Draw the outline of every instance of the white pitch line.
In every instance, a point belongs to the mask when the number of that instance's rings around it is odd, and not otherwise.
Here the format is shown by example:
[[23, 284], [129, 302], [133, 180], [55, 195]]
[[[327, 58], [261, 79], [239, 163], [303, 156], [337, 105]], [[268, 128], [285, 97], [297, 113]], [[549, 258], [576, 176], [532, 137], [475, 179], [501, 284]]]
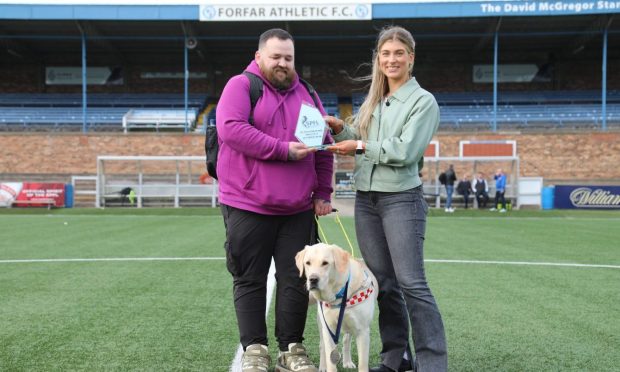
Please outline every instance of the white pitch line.
[[520, 265], [543, 266], [549, 266], [572, 267], [604, 268], [620, 269], [620, 265], [612, 265], [590, 264], [568, 263], [539, 262], [503, 261], [489, 261], [467, 260], [427, 259], [425, 259], [425, 262], [442, 263], [455, 263], [478, 264], [484, 264], [507, 265]]
[[[0, 264], [17, 263], [60, 263], [83, 262], [100, 262], [113, 261], [117, 262], [142, 261], [210, 261], [225, 260], [225, 257], [114, 257], [110, 258], [72, 258], [50, 259], [16, 259], [0, 260]], [[605, 268], [620, 269], [620, 265], [592, 264], [568, 263], [539, 262], [517, 261], [492, 261], [470, 260], [431, 259], [425, 259], [425, 262], [436, 263], [455, 263], [478, 264], [513, 265], [518, 265], [570, 267]], [[271, 269], [275, 269], [272, 264], [270, 271], [271, 276]], [[268, 280], [272, 279], [270, 276]]]
[[0, 264], [5, 263], [38, 263], [55, 262], [59, 263], [76, 262], [89, 262], [122, 261], [194, 261], [198, 260], [202, 261], [207, 260], [225, 260], [225, 257], [114, 257], [112, 258], [73, 258], [51, 259], [18, 259], [0, 260]]
[[[275, 264], [272, 258], [271, 264], [268, 275], [267, 287], [266, 304], [266, 310], [265, 317], [267, 317], [269, 312], [270, 304], [272, 299], [275, 286]], [[243, 348], [240, 343], [234, 358], [230, 367], [229, 372], [241, 372], [241, 363], [243, 352]]]

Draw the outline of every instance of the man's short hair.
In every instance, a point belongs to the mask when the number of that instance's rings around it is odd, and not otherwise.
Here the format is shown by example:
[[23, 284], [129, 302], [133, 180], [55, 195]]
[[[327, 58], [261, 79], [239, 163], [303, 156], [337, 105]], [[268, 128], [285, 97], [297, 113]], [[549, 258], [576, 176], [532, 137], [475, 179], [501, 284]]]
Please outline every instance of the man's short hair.
[[281, 40], [289, 40], [289, 39], [294, 42], [293, 37], [286, 31], [282, 29], [276, 28], [265, 31], [263, 34], [262, 33], [259, 39], [258, 49], [260, 49], [265, 45], [268, 40], [275, 37]]

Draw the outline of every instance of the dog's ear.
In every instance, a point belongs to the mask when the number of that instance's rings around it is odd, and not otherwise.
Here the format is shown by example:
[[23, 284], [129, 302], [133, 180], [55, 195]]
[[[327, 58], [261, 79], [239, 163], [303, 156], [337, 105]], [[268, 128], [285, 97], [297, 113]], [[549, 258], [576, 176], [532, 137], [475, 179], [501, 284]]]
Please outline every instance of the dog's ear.
[[295, 257], [295, 262], [300, 274], [299, 276], [302, 277], [304, 273], [304, 259], [306, 250], [308, 246], [306, 246], [303, 250], [298, 252]]
[[347, 270], [349, 262], [350, 257], [350, 253], [338, 247], [334, 246], [333, 250], [336, 269], [340, 272], [343, 273]]

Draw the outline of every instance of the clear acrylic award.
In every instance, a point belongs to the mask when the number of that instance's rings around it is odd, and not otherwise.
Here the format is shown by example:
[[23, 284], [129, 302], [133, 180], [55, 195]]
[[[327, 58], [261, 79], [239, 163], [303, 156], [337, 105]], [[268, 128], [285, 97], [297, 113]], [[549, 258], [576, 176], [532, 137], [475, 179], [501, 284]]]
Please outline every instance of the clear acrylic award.
[[316, 108], [304, 103], [301, 106], [297, 122], [295, 133], [296, 138], [302, 143], [309, 147], [321, 149], [324, 149], [325, 145], [323, 145], [324, 140], [327, 130], [326, 124], [320, 111]]

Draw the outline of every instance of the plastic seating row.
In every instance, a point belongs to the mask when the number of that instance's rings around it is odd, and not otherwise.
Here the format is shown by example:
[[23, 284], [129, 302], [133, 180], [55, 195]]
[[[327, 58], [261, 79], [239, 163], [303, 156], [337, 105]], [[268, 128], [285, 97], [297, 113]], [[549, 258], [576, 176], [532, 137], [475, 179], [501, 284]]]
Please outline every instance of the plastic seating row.
[[[598, 104], [602, 102], [601, 95], [601, 91], [595, 90], [585, 90], [583, 91], [506, 91], [498, 93], [498, 105], [523, 105], [546, 104], [585, 104], [589, 103]], [[439, 105], [443, 106], [462, 105], [468, 105], [474, 107], [492, 105], [493, 101], [493, 97], [492, 92], [451, 92], [447, 93], [433, 93]], [[357, 113], [365, 97], [365, 93], [352, 93], [353, 112]], [[620, 103], [620, 90], [607, 90], [607, 103]]]
[[[582, 91], [504, 91], [498, 93], [498, 104], [547, 104], [554, 103], [559, 104], [563, 103], [567, 104], [584, 103], [602, 103], [602, 95], [600, 90], [584, 90]], [[438, 93], [434, 94], [437, 101], [440, 105], [460, 105], [464, 104], [483, 105], [488, 105], [493, 103], [493, 96], [492, 92], [455, 92], [451, 93]], [[607, 93], [607, 103], [620, 103], [620, 90], [609, 90]]]
[[[184, 107], [184, 94], [150, 93], [90, 93], [87, 97], [87, 106], [94, 107]], [[82, 95], [73, 93], [42, 93], [38, 94], [26, 93], [2, 93], [0, 96], [0, 106], [7, 107], [82, 107]], [[203, 94], [192, 94], [188, 96], [188, 106], [193, 107], [201, 107], [206, 103], [207, 96]]]
[[[530, 105], [498, 106], [496, 118], [498, 124], [523, 127], [568, 126], [600, 126], [602, 121], [601, 105], [595, 104], [568, 105], [564, 104], [548, 104], [546, 105]], [[441, 127], [446, 128], [474, 127], [491, 128], [493, 121], [493, 107], [489, 105], [480, 107], [462, 106], [440, 106], [441, 118]], [[613, 125], [620, 123], [620, 104], [608, 104], [606, 112], [607, 122]]]
[[[7, 126], [19, 126], [23, 127], [36, 126], [60, 127], [67, 126], [79, 126], [83, 125], [83, 114], [81, 108], [36, 108], [10, 107], [0, 109], [0, 125]], [[122, 128], [122, 116], [127, 112], [127, 108], [91, 108], [87, 110], [86, 121], [88, 125], [101, 125]]]

